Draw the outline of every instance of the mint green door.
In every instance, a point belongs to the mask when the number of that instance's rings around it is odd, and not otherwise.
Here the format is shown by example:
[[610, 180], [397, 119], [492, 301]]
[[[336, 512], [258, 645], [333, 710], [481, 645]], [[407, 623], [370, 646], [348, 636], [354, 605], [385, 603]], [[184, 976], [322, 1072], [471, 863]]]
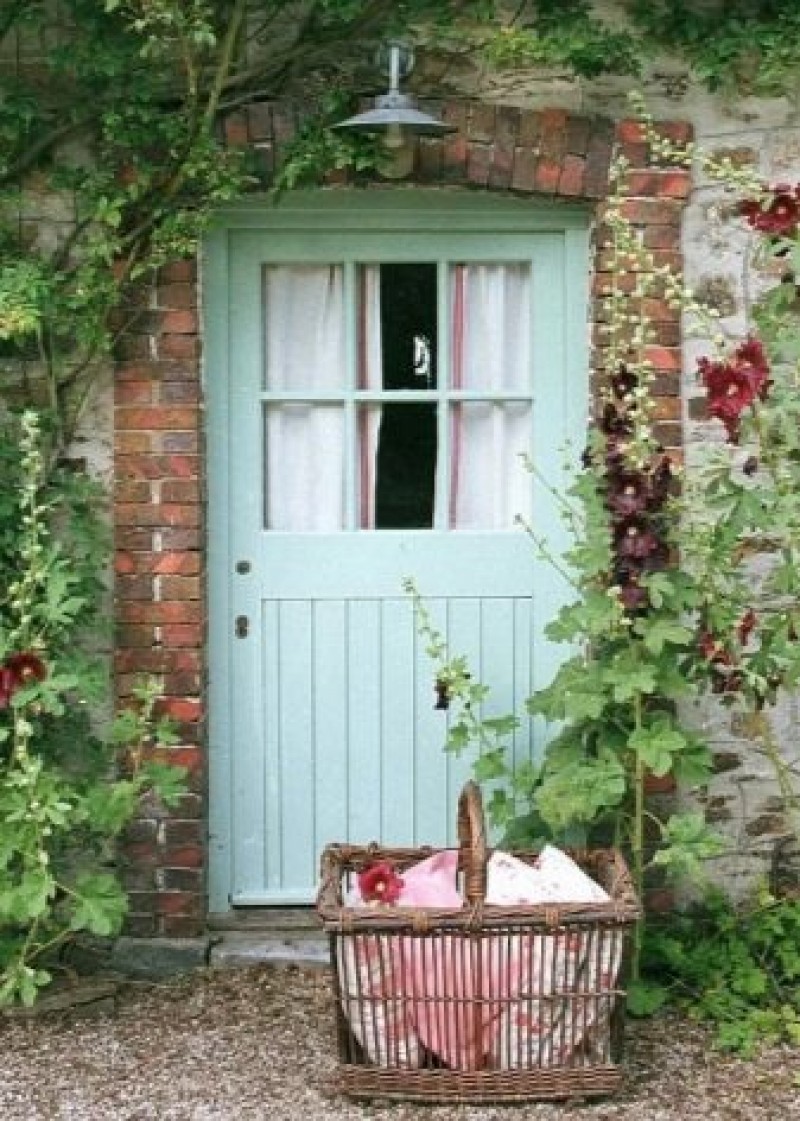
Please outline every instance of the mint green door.
[[[447, 193], [393, 192], [300, 196], [278, 206], [230, 213], [209, 238], [205, 278], [209, 436], [211, 910], [224, 912], [232, 906], [306, 903], [313, 898], [320, 850], [330, 841], [437, 844], [452, 840], [456, 797], [470, 764], [443, 754], [447, 714], [435, 708], [434, 669], [417, 634], [403, 579], [413, 577], [453, 651], [467, 654], [475, 674], [492, 687], [488, 711], [520, 711], [525, 697], [551, 675], [555, 657], [541, 631], [565, 593], [557, 576], [537, 559], [519, 516], [561, 548], [561, 529], [551, 496], [522, 463], [526, 455], [558, 486], [568, 440], [579, 449], [586, 412], [586, 232], [584, 216]], [[513, 749], [521, 758], [536, 750], [536, 729], [524, 723]]]

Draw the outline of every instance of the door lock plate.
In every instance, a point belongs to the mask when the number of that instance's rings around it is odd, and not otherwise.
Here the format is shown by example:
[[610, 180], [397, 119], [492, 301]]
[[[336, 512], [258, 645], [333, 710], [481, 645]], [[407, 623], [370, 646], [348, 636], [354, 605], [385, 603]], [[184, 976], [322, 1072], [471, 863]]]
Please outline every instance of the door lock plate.
[[236, 617], [235, 624], [235, 633], [237, 638], [246, 638], [249, 633], [249, 618], [245, 615], [240, 615]]

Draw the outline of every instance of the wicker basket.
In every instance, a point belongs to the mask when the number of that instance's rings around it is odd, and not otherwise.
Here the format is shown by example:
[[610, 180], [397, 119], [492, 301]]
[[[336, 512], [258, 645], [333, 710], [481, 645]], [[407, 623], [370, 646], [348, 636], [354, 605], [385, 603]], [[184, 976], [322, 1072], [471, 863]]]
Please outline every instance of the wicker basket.
[[[488, 854], [480, 791], [471, 781], [462, 790], [458, 808], [459, 865], [465, 902], [461, 910], [349, 907], [343, 901], [359, 870], [379, 860], [390, 861], [400, 871], [441, 850], [330, 845], [323, 852], [317, 909], [329, 938], [339, 1047], [335, 1088], [352, 1097], [447, 1102], [488, 1102], [578, 1098], [612, 1094], [620, 1084], [625, 970], [632, 928], [641, 912], [624, 859], [614, 850], [571, 852], [573, 858], [611, 897], [606, 903], [498, 907], [485, 904]], [[517, 859], [534, 863], [537, 853], [515, 852]]]

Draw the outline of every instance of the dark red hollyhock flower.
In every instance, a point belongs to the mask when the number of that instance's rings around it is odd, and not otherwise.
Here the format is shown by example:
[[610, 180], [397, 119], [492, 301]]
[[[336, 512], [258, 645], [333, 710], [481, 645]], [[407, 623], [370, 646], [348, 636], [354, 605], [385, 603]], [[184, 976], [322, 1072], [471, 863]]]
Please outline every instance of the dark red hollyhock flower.
[[641, 567], [643, 572], [651, 572], [663, 570], [670, 564], [670, 549], [663, 541], [657, 540], [656, 548], [645, 558], [641, 562]]
[[609, 479], [609, 487], [606, 500], [608, 508], [618, 517], [627, 518], [644, 513], [647, 508], [649, 494], [648, 481], [645, 475], [640, 472], [631, 471], [611, 475]]
[[615, 544], [618, 556], [625, 559], [643, 560], [655, 554], [659, 548], [659, 540], [643, 519], [633, 517], [624, 519], [617, 527], [615, 535]]
[[393, 904], [397, 902], [404, 884], [402, 877], [398, 875], [391, 861], [379, 861], [369, 866], [358, 873], [358, 886], [363, 902], [378, 902], [388, 904]]
[[633, 421], [629, 413], [623, 409], [618, 408], [614, 403], [609, 402], [604, 406], [599, 426], [601, 431], [607, 436], [613, 437], [629, 435], [633, 432]]
[[6, 666], [0, 666], [0, 710], [7, 708], [9, 706], [16, 684], [13, 674]]
[[698, 644], [700, 650], [703, 655], [711, 664], [711, 689], [713, 694], [731, 694], [739, 691], [743, 683], [743, 676], [740, 670], [736, 667], [730, 654], [718, 640], [709, 632], [704, 632], [700, 637]]
[[739, 642], [742, 646], [746, 645], [757, 623], [757, 616], [751, 607], [745, 613], [739, 622], [737, 629], [737, 637]]
[[743, 684], [743, 674], [738, 670], [733, 670], [726, 668], [720, 668], [715, 665], [712, 671], [711, 689], [713, 694], [729, 694], [738, 692], [741, 688]]
[[750, 380], [754, 391], [761, 401], [766, 400], [770, 386], [768, 361], [761, 341], [750, 336], [740, 344], [734, 353], [734, 361], [739, 369], [746, 373]]
[[739, 212], [752, 228], [769, 235], [788, 237], [793, 236], [800, 223], [800, 187], [793, 188], [785, 183], [769, 188], [771, 197], [767, 200], [745, 200], [739, 204]]
[[731, 664], [732, 659], [721, 643], [708, 631], [704, 631], [700, 636], [698, 643], [698, 647], [701, 653], [707, 660], [727, 665]]
[[623, 399], [637, 387], [638, 383], [638, 377], [635, 372], [629, 369], [624, 363], [621, 362], [615, 373], [611, 375], [610, 382], [614, 395], [619, 399]]
[[607, 469], [610, 474], [626, 471], [630, 449], [628, 444], [625, 440], [621, 440], [616, 437], [611, 437], [607, 442], [605, 453], [605, 460]]
[[445, 710], [449, 709], [450, 699], [450, 692], [448, 683], [441, 678], [437, 678], [434, 685], [436, 696], [436, 700], [434, 708], [438, 710]]
[[645, 610], [649, 605], [649, 599], [646, 589], [639, 584], [637, 580], [630, 579], [620, 584], [619, 597], [626, 611], [631, 613]]
[[756, 398], [765, 399], [769, 388], [769, 370], [762, 345], [758, 340], [750, 338], [741, 344], [730, 359], [725, 361], [702, 358], [697, 363], [702, 382], [708, 391], [708, 407], [710, 415], [722, 421], [726, 429], [728, 440], [732, 443], [738, 442], [741, 413], [753, 404]]
[[659, 506], [663, 504], [671, 493], [676, 476], [673, 470], [673, 462], [669, 456], [663, 455], [653, 470], [651, 480], [651, 493], [655, 503]]
[[45, 664], [39, 656], [32, 652], [24, 652], [10, 656], [6, 661], [5, 666], [11, 673], [16, 687], [20, 687], [36, 681], [43, 681], [47, 672]]

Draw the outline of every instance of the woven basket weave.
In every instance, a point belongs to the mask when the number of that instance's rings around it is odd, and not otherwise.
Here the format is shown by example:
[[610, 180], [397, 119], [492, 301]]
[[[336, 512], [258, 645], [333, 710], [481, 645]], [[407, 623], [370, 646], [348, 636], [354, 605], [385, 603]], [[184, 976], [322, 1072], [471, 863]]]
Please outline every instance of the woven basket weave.
[[[460, 910], [344, 906], [358, 872], [378, 861], [390, 861], [400, 872], [441, 849], [330, 845], [323, 851], [317, 909], [329, 938], [339, 1053], [335, 1088], [351, 1097], [401, 1099], [435, 1102], [490, 1102], [591, 1097], [612, 1094], [620, 1084], [625, 970], [632, 927], [642, 913], [625, 862], [616, 850], [575, 851], [569, 854], [610, 896], [609, 902], [497, 906], [485, 903], [488, 853], [480, 790], [470, 781], [461, 792], [458, 810], [459, 864], [464, 905]], [[533, 865], [537, 853], [515, 852], [516, 858]], [[444, 1038], [448, 1047], [429, 1045]]]

